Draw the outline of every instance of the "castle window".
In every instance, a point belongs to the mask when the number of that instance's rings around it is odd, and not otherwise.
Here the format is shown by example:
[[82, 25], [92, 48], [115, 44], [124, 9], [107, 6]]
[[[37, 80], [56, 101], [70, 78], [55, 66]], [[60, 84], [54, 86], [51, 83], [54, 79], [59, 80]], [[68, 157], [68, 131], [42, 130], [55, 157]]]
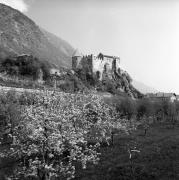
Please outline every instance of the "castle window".
[[104, 67], [104, 72], [107, 72], [107, 64], [105, 64]]
[[107, 62], [104, 66], [104, 71], [105, 73], [109, 71], [110, 67], [108, 63]]
[[96, 75], [97, 79], [100, 79], [100, 72], [98, 71], [97, 70]]

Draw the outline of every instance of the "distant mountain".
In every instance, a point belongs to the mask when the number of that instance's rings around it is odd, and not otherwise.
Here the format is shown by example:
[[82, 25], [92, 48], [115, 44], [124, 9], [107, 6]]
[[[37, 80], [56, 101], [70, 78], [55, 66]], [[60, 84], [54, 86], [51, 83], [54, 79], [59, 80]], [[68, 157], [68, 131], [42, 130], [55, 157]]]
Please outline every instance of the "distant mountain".
[[132, 83], [134, 87], [142, 93], [144, 94], [149, 93], [154, 93], [159, 92], [157, 90], [142, 83], [134, 80], [133, 81]]
[[54, 35], [42, 29], [26, 16], [17, 10], [5, 5], [0, 3], [0, 59], [7, 58], [5, 57], [24, 54], [30, 54], [37, 57], [41, 60], [47, 61], [55, 66], [61, 67], [67, 67], [67, 68], [71, 67], [71, 57], [74, 52], [74, 48], [70, 44]]

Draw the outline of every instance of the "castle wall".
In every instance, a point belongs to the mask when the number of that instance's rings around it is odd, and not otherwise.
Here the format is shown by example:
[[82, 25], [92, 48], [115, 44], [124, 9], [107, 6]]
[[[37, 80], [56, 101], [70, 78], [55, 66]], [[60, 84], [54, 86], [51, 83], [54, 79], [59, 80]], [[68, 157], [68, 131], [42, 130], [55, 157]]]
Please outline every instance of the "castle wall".
[[118, 69], [121, 68], [120, 64], [120, 60], [118, 59], [116, 59], [116, 70], [118, 73]]
[[104, 65], [102, 61], [102, 60], [95, 58], [93, 58], [93, 62], [92, 71], [94, 74], [98, 74], [99, 81], [100, 79], [101, 81], [103, 72]]
[[89, 73], [93, 73], [95, 75], [100, 79], [98, 80], [102, 80], [104, 72], [105, 73], [109, 75], [112, 75], [113, 72], [118, 70], [119, 67], [120, 69], [120, 60], [115, 58], [111, 56], [104, 56], [101, 54], [102, 55], [95, 57], [97, 56], [92, 55], [81, 57], [72, 57], [72, 66], [73, 70], [80, 69], [82, 69]]
[[111, 72], [119, 68], [120, 66], [119, 62], [117, 59], [115, 65], [116, 66], [114, 69], [114, 59], [112, 58], [105, 57], [102, 59], [96, 57], [94, 58], [93, 59], [93, 68], [92, 70], [95, 75], [98, 72], [100, 72], [100, 80], [102, 80], [102, 76], [106, 69], [108, 71], [105, 73], [110, 74], [113, 73]]
[[78, 57], [74, 56], [76, 57], [72, 57], [72, 69], [75, 70], [78, 68], [79, 68], [80, 63], [82, 59], [82, 57]]

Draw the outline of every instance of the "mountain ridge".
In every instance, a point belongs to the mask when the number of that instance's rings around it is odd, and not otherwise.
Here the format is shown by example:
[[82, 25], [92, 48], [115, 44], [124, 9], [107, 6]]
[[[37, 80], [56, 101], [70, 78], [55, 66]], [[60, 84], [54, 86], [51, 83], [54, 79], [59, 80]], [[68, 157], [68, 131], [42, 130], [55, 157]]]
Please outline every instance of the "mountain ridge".
[[63, 67], [70, 68], [71, 64], [71, 56], [74, 51], [74, 49], [70, 44], [53, 34], [46, 31], [41, 28], [32, 20], [17, 10], [5, 5], [0, 3], [0, 58], [3, 59], [9, 56], [14, 56], [24, 54], [31, 54], [42, 60], [45, 60], [58, 67]]
[[149, 93], [157, 93], [158, 91], [154, 88], [147, 85], [141, 82], [134, 80], [133, 80], [132, 84], [134, 84], [132, 85], [142, 93], [144, 94]]

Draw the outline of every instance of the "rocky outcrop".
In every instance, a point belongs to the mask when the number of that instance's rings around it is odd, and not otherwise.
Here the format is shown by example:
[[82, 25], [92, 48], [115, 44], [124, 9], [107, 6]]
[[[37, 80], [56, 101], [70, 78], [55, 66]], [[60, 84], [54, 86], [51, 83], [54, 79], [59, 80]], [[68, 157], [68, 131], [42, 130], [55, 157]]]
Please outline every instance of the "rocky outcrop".
[[75, 75], [81, 79], [84, 84], [88, 86], [89, 85], [99, 91], [109, 92], [114, 94], [118, 94], [124, 93], [133, 98], [138, 98], [142, 97], [142, 93], [140, 93], [137, 89], [133, 87], [132, 83], [132, 79], [129, 74], [121, 69], [116, 70], [112, 69], [108, 71], [105, 71], [101, 70], [102, 74], [102, 79], [100, 79], [96, 76], [99, 76], [95, 73], [91, 73], [88, 68], [79, 68], [75, 70]]
[[96, 89], [104, 91], [107, 91], [112, 93], [123, 92], [127, 93], [127, 95], [133, 98], [137, 98], [142, 94], [134, 88], [132, 84], [132, 79], [127, 72], [121, 69], [120, 62], [120, 58], [116, 56], [105, 55], [101, 53], [100, 54], [96, 56], [92, 54], [84, 56], [80, 54], [77, 50], [74, 55], [72, 57], [72, 69], [75, 71], [82, 81], [93, 86], [96, 86]]
[[[129, 96], [133, 98], [140, 98], [142, 95], [142, 93], [141, 93], [135, 88], [134, 87], [132, 84], [132, 79], [129, 74], [125, 71], [124, 72], [121, 68], [120, 70], [111, 72], [108, 75], [106, 72], [105, 78], [112, 82], [114, 87], [113, 87], [115, 92], [121, 91], [119, 92], [124, 92]], [[104, 81], [104, 80], [105, 79], [101, 80]]]

